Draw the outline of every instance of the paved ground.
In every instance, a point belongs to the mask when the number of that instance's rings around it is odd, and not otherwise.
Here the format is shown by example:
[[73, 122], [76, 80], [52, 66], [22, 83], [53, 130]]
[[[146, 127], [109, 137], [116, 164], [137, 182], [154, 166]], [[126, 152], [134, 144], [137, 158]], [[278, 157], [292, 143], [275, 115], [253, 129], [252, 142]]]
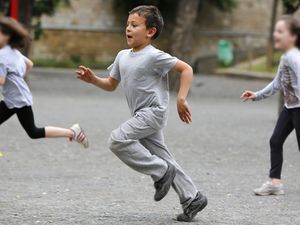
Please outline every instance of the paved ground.
[[[173, 189], [163, 201], [157, 203], [152, 200], [154, 191], [150, 179], [127, 168], [108, 150], [106, 142], [111, 130], [128, 117], [127, 107], [121, 91], [113, 94], [105, 93], [90, 86], [82, 84], [74, 78], [71, 73], [52, 74], [38, 72], [33, 74], [30, 80], [30, 85], [34, 95], [36, 120], [39, 125], [56, 125], [68, 127], [74, 122], [79, 122], [87, 129], [92, 148], [85, 150], [65, 140], [29, 140], [14, 117], [0, 127], [0, 151], [3, 155], [0, 159], [0, 225], [39, 224], [84, 225], [107, 224], [122, 225], [149, 224], [157, 225], [182, 224], [172, 220], [181, 209]], [[284, 176], [287, 194], [281, 197], [254, 197], [251, 190], [266, 180], [269, 163], [268, 139], [271, 134], [277, 115], [276, 97], [259, 103], [241, 103], [238, 98], [243, 89], [259, 89], [265, 85], [265, 81], [242, 80], [207, 76], [199, 76], [195, 80], [190, 101], [193, 114], [193, 123], [188, 126], [181, 123], [176, 115], [174, 97], [171, 102], [169, 123], [165, 130], [167, 142], [175, 157], [197, 185], [209, 197], [209, 205], [193, 224], [218, 225], [231, 224], [242, 225], [293, 225], [300, 224], [300, 191], [299, 186], [300, 156], [294, 135], [289, 138], [285, 146]]]

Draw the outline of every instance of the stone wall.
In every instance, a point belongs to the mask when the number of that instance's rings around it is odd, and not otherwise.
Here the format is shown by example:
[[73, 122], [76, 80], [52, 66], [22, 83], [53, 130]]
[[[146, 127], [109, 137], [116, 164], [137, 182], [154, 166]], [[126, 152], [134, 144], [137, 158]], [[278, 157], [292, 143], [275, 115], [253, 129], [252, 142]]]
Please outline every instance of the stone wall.
[[114, 32], [97, 32], [81, 31], [63, 30], [65, 31], [57, 30], [46, 30], [43, 37], [40, 41], [34, 42], [32, 47], [31, 56], [34, 58], [45, 58], [66, 59], [75, 56], [79, 55], [84, 58], [100, 61], [108, 61], [112, 59], [120, 49], [124, 48], [126, 45], [125, 39], [123, 37], [120, 33]]

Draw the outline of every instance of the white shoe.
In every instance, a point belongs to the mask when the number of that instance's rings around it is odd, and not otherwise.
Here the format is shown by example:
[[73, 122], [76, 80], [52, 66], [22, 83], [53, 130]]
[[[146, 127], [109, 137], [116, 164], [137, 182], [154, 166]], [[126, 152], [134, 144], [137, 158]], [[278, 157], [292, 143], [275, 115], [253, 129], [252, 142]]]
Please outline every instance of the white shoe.
[[273, 184], [272, 182], [268, 181], [267, 181], [260, 187], [254, 190], [255, 195], [263, 196], [272, 195], [284, 195], [283, 184]]
[[70, 129], [74, 132], [74, 136], [72, 140], [74, 140], [82, 145], [83, 145], [84, 148], [88, 148], [89, 146], [89, 144], [86, 136], [84, 132], [81, 128], [79, 124], [74, 124]]

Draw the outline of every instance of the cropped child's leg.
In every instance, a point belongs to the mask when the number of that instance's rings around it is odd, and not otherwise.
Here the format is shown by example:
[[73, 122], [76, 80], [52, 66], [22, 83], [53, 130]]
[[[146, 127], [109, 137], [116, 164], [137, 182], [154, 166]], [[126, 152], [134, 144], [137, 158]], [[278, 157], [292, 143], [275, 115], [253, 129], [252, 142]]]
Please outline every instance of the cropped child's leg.
[[148, 136], [156, 132], [153, 128], [146, 124], [143, 119], [137, 116], [128, 120], [124, 123], [118, 128], [112, 132], [109, 142], [111, 151], [118, 157], [126, 164], [133, 169], [144, 174], [150, 175], [156, 182], [161, 179], [167, 171], [168, 165], [164, 160], [157, 156], [150, 153], [138, 140]]
[[0, 125], [11, 117], [15, 113], [13, 109], [9, 109], [3, 101], [1, 101], [0, 104]]
[[29, 136], [34, 139], [41, 138], [52, 138], [59, 137], [72, 138], [75, 134], [71, 131], [73, 130], [62, 128], [56, 127], [52, 127], [48, 126], [44, 128], [40, 128], [36, 127], [34, 119], [34, 115], [31, 107], [29, 106], [28, 106], [18, 109], [17, 109], [17, 115], [20, 122], [23, 127]]
[[26, 106], [15, 110], [19, 120], [22, 126], [30, 138], [34, 139], [45, 138], [68, 138], [74, 140], [82, 145], [86, 148], [89, 146], [88, 141], [85, 134], [82, 130], [78, 124], [74, 124], [70, 129], [56, 127], [52, 127], [48, 126], [43, 128], [40, 128], [36, 127], [34, 119], [34, 115], [31, 106]]
[[154, 155], [155, 155], [172, 164], [176, 167], [177, 171], [176, 175], [173, 182], [173, 187], [175, 191], [176, 191], [178, 195], [183, 208], [185, 209], [194, 199], [196, 196], [198, 191], [197, 190], [192, 180], [191, 179], [183, 170], [178, 164], [168, 150], [167, 147], [164, 142], [163, 132], [159, 131], [145, 138], [140, 140], [142, 145], [143, 145]]
[[54, 127], [46, 126], [45, 129], [45, 137], [48, 138], [52, 138], [63, 137], [70, 138], [70, 139], [74, 137], [74, 132], [72, 130], [64, 128]]
[[61, 137], [72, 138], [73, 134], [71, 130], [69, 129], [60, 128], [52, 127], [40, 128], [36, 127], [34, 119], [34, 117], [32, 109], [30, 106], [26, 106], [19, 109], [17, 109], [17, 115], [20, 122], [23, 127], [29, 136], [34, 139], [49, 137]]

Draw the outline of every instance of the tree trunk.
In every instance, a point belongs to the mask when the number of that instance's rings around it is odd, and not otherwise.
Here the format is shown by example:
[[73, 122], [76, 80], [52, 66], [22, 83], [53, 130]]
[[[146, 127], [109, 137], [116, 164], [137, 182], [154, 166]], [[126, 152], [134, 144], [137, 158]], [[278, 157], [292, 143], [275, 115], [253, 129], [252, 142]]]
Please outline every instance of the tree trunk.
[[279, 97], [278, 112], [279, 116], [282, 111], [284, 107], [284, 96], [283, 91], [280, 91]]
[[[267, 66], [267, 68], [270, 72], [272, 70], [274, 59], [274, 45], [273, 36], [274, 28], [276, 21], [277, 10], [278, 4], [278, 0], [273, 0], [272, 7], [272, 12], [271, 17], [269, 34], [268, 41], [266, 58], [267, 58], [266, 62]], [[283, 92], [281, 91], [279, 95], [278, 104], [278, 110], [279, 114], [281, 113], [284, 103]]]
[[[172, 36], [172, 40], [171, 53], [175, 56], [182, 60], [188, 62], [186, 63], [191, 63], [191, 53], [193, 38], [193, 29], [195, 21], [197, 17], [199, 4], [200, 0], [180, 0], [177, 11], [176, 16], [176, 21]], [[171, 73], [170, 80], [170, 90], [174, 91], [178, 89], [179, 83], [179, 77]]]
[[[19, 3], [19, 20], [30, 32], [31, 30], [31, 26], [32, 14], [33, 0], [29, 0], [23, 1], [25, 0], [20, 0]], [[28, 45], [22, 50], [23, 54], [27, 56], [28, 55], [30, 46]]]
[[270, 28], [268, 40], [267, 53], [267, 66], [268, 70], [271, 70], [273, 65], [274, 45], [273, 40], [274, 25], [275, 26], [277, 12], [278, 0], [273, 0], [272, 8], [272, 12], [270, 24]]

